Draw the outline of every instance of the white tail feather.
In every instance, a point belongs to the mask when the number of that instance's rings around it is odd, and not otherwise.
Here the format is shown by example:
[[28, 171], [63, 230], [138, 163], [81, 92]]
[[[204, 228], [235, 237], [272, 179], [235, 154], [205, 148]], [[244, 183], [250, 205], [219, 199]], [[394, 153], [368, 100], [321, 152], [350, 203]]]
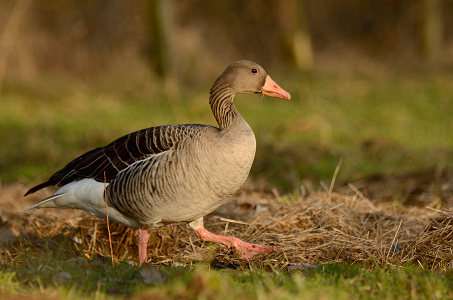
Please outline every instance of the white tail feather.
[[[57, 207], [57, 205], [53, 204], [49, 203], [49, 202], [64, 196], [67, 194], [65, 193], [61, 193], [63, 194], [55, 194], [44, 199], [29, 207], [25, 210], [28, 211], [33, 210], [33, 209], [42, 207]], [[48, 204], [44, 206], [41, 206], [45, 204]], [[50, 204], [50, 206], [48, 205]]]
[[[31, 206], [26, 210], [31, 210], [37, 208], [73, 208], [83, 210], [96, 217], [102, 218], [106, 217], [104, 197], [104, 183], [98, 182], [93, 179], [83, 179], [78, 181], [72, 182], [65, 185], [60, 188], [51, 196]], [[134, 220], [122, 215], [119, 211], [112, 207], [108, 206], [107, 208], [109, 216], [113, 221], [120, 223], [129, 227], [138, 228], [139, 224]]]

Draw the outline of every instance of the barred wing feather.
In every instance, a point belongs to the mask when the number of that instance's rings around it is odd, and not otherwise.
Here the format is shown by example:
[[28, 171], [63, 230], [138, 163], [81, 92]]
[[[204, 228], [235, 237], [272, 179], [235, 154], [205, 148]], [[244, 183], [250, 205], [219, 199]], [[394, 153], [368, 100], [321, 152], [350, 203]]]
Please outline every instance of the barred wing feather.
[[70, 162], [63, 168], [51, 176], [49, 180], [30, 189], [25, 195], [30, 194], [45, 187], [54, 185], [59, 186], [85, 178], [91, 178], [103, 183], [104, 179], [108, 184], [117, 176], [119, 172], [135, 162], [145, 159], [151, 155], [157, 154], [168, 150], [181, 141], [192, 136], [204, 128], [209, 126], [197, 124], [188, 124], [186, 125], [170, 125], [147, 128], [126, 135], [121, 137], [104, 147], [99, 147], [89, 151]]

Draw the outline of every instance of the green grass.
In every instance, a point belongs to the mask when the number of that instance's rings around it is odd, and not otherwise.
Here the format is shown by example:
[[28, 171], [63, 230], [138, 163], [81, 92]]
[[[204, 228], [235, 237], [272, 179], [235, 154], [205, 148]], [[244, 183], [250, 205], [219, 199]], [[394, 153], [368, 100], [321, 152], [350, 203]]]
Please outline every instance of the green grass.
[[[449, 74], [442, 73], [431, 75], [389, 74], [385, 77], [356, 74], [343, 75], [326, 73], [300, 74], [273, 75], [283, 87], [292, 92], [293, 99], [289, 102], [253, 95], [241, 95], [236, 98], [236, 105], [255, 131], [258, 143], [257, 155], [251, 176], [262, 177], [286, 190], [297, 187], [302, 179], [329, 179], [340, 159], [344, 159], [339, 179], [344, 182], [378, 174], [401, 174], [453, 164], [453, 132], [453, 100], [453, 80]], [[152, 85], [148, 78], [135, 81], [84, 84], [56, 79], [43, 79], [32, 84], [17, 82], [6, 82], [1, 98], [0, 123], [0, 165], [2, 181], [36, 181], [45, 179], [53, 172], [84, 151], [107, 143], [125, 133], [147, 127], [165, 124], [190, 123], [215, 124], [207, 103], [209, 82], [199, 88], [189, 89], [180, 88], [180, 94], [167, 95], [161, 85]]]
[[[89, 260], [76, 256], [69, 240], [63, 240], [56, 247], [50, 239], [38, 252], [23, 241], [21, 246], [26, 250], [12, 263], [0, 265], [0, 292], [7, 295], [57, 295], [64, 299], [108, 299], [112, 297], [162, 299], [231, 299], [238, 297], [246, 299], [319, 299], [447, 299], [453, 296], [453, 272], [424, 271], [419, 267], [390, 267], [385, 269], [373, 268], [362, 265], [329, 264], [303, 270], [291, 271], [272, 269], [266, 271], [256, 268], [253, 263], [246, 269], [215, 269], [207, 264], [196, 264], [191, 267], [164, 267], [158, 271], [163, 278], [146, 282], [140, 276], [140, 269], [126, 262], [119, 262], [113, 267], [108, 259], [100, 258]], [[61, 271], [70, 274], [70, 278], [61, 279]]]
[[[359, 74], [312, 73], [308, 74], [272, 74], [274, 79], [294, 96], [290, 103], [253, 95], [238, 96], [235, 103], [256, 133], [258, 148], [251, 176], [263, 178], [272, 184], [287, 190], [295, 189], [303, 179], [330, 179], [339, 161], [343, 160], [338, 181], [347, 181], [379, 174], [403, 174], [434, 167], [453, 166], [453, 130], [453, 78], [445, 73], [420, 75], [402, 74], [388, 74], [384, 77]], [[453, 274], [424, 270], [420, 267], [392, 267], [381, 269], [358, 265], [331, 264], [304, 271], [262, 270], [252, 264], [249, 269], [215, 269], [205, 264], [198, 264], [193, 267], [164, 267], [161, 271], [164, 281], [160, 283], [144, 283], [136, 267], [122, 261], [113, 267], [103, 258], [87, 260], [73, 249], [70, 242], [64, 239], [56, 246], [50, 242], [37, 252], [33, 245], [21, 244], [22, 255], [13, 259], [1, 256], [0, 277], [0, 295], [33, 294], [56, 295], [64, 299], [106, 299], [111, 297], [214, 299], [228, 299], [239, 297], [246, 299], [410, 299], [445, 299], [453, 297]], [[43, 180], [74, 157], [94, 147], [105, 144], [125, 133], [147, 127], [165, 124], [190, 123], [215, 124], [207, 103], [209, 83], [194, 89], [180, 88], [180, 94], [167, 95], [161, 85], [152, 85], [148, 78], [118, 82], [81, 83], [71, 80], [45, 78], [33, 83], [7, 81], [0, 95], [0, 180], [4, 182], [23, 181], [29, 183]], [[55, 281], [61, 271], [71, 274], [71, 279], [60, 283]]]

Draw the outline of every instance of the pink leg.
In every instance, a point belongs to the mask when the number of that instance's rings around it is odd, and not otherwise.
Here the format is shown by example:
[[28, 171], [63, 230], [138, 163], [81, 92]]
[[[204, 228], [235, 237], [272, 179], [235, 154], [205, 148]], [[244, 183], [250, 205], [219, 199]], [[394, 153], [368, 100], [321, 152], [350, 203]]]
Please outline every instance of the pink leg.
[[139, 261], [139, 265], [142, 265], [145, 261], [147, 257], [147, 246], [150, 235], [148, 231], [145, 229], [138, 229], [138, 243]]
[[245, 242], [235, 237], [229, 236], [223, 236], [214, 234], [210, 232], [203, 227], [199, 227], [195, 229], [196, 235], [201, 239], [205, 241], [209, 241], [214, 242], [225, 245], [229, 248], [234, 246], [241, 254], [241, 258], [245, 259], [249, 259], [253, 258], [257, 254], [270, 252], [276, 249], [272, 246], [252, 244]]

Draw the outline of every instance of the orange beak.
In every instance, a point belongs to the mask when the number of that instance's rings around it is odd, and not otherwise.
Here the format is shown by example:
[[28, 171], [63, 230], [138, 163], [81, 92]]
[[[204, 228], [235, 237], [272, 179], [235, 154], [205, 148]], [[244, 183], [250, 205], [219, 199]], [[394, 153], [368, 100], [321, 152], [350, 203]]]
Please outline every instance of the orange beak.
[[291, 98], [291, 94], [286, 91], [279, 86], [273, 81], [269, 75], [267, 75], [264, 86], [262, 88], [262, 93], [269, 96], [274, 97], [281, 98], [286, 100], [290, 100]]

